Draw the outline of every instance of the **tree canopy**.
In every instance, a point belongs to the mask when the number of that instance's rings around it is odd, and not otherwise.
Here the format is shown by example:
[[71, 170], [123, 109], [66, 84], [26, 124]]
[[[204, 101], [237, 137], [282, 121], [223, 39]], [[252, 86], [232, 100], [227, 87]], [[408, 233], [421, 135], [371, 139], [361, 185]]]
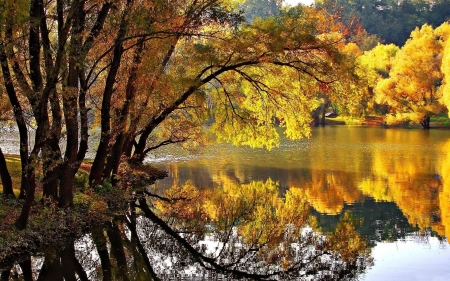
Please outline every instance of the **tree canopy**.
[[[89, 149], [95, 155], [89, 177], [90, 186], [102, 185], [106, 181], [116, 185], [120, 164], [126, 161], [141, 162], [150, 151], [163, 145], [174, 143], [195, 146], [205, 141], [204, 122], [211, 120], [218, 139], [255, 147], [272, 148], [278, 144], [278, 133], [274, 128], [280, 124], [286, 127], [285, 134], [292, 139], [309, 135], [310, 112], [319, 105], [314, 95], [320, 85], [330, 85], [337, 81], [350, 81], [355, 78], [352, 73], [352, 65], [347, 63], [346, 55], [340, 51], [345, 43], [340, 33], [343, 29], [318, 10], [302, 7], [281, 11], [277, 17], [257, 18], [250, 24], [245, 22], [238, 10], [238, 2], [213, 0], [168, 2], [162, 1], [92, 1], [88, 0], [52, 1], [33, 0], [29, 2], [11, 3], [1, 6], [1, 21], [0, 53], [3, 86], [1, 92], [7, 94], [10, 107], [19, 131], [22, 174], [20, 198], [25, 198], [22, 215], [17, 221], [18, 228], [25, 227], [37, 185], [42, 185], [43, 196], [58, 202], [61, 207], [70, 207], [73, 203], [73, 180]], [[30, 131], [34, 131], [34, 140], [29, 139]], [[90, 143], [98, 143], [98, 147], [91, 147]]]
[[420, 123], [424, 128], [429, 128], [431, 115], [438, 113], [442, 111], [442, 106], [440, 102], [441, 94], [438, 90], [442, 80], [442, 74], [440, 70], [441, 60], [442, 44], [432, 27], [428, 25], [424, 25], [421, 29], [414, 30], [411, 34], [411, 39], [398, 51], [388, 78], [381, 80], [377, 85], [375, 90], [378, 96], [377, 101], [380, 103], [387, 103], [391, 108], [391, 115], [388, 115], [387, 122], [391, 123], [399, 121], [409, 120], [416, 123]]

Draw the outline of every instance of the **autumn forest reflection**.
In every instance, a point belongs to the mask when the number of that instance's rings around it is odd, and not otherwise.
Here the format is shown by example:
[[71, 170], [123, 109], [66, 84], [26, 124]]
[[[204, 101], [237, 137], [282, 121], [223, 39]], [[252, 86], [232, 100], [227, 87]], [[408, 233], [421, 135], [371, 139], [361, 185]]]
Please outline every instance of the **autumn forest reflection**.
[[[208, 188], [212, 186], [225, 186], [231, 183], [245, 183], [271, 180], [279, 184], [281, 197], [292, 188], [298, 190], [309, 203], [315, 213], [325, 221], [324, 215], [340, 217], [346, 209], [361, 213], [361, 217], [368, 216], [377, 209], [377, 205], [391, 208], [391, 218], [385, 218], [384, 224], [392, 224], [397, 234], [414, 231], [431, 231], [441, 237], [450, 237], [450, 153], [449, 131], [430, 131], [372, 128], [319, 128], [314, 133], [312, 139], [283, 145], [277, 150], [269, 153], [262, 151], [251, 154], [241, 149], [205, 157], [199, 156], [198, 161], [185, 161], [165, 166], [163, 160], [159, 165], [169, 171], [170, 178], [158, 183], [160, 190], [191, 180], [200, 188]], [[372, 225], [372, 239], [394, 239], [396, 235], [380, 234], [376, 225], [380, 219], [373, 216], [373, 221], [364, 223]]]
[[[24, 257], [10, 264], [0, 266], [26, 280], [157, 280], [392, 280], [381, 267], [381, 274], [366, 275], [368, 271], [377, 268], [378, 245], [387, 246], [394, 241], [421, 243], [429, 248], [437, 241], [442, 249], [447, 247], [450, 228], [450, 131], [433, 130], [429, 131], [351, 127], [328, 127], [314, 129], [313, 138], [294, 142], [282, 140], [280, 147], [270, 152], [218, 144], [193, 154], [171, 148], [162, 151], [147, 160], [154, 165], [169, 172], [168, 177], [145, 189], [133, 192], [129, 209], [107, 225], [96, 228], [80, 239], [68, 243], [61, 249], [44, 249], [32, 256]], [[423, 274], [435, 277], [442, 273], [432, 269], [432, 263], [439, 264], [433, 257], [420, 263], [434, 272]], [[402, 257], [408, 263], [409, 253], [405, 252]], [[438, 253], [449, 257], [448, 250]], [[412, 275], [416, 274], [413, 268], [408, 268]]]
[[[81, 280], [307, 280], [352, 280], [360, 275], [372, 262], [367, 240], [355, 231], [360, 222], [347, 212], [337, 223], [332, 232], [323, 233], [318, 230], [316, 219], [310, 214], [310, 205], [301, 189], [293, 187], [285, 192], [282, 199], [279, 195], [279, 187], [277, 183], [269, 179], [265, 181], [252, 181], [247, 184], [238, 184], [232, 181], [212, 189], [198, 189], [191, 181], [166, 189], [162, 195], [152, 193], [151, 189], [135, 192], [131, 200], [130, 210], [106, 225], [97, 227], [82, 238], [55, 249], [45, 249], [31, 257], [19, 260], [9, 266], [14, 269], [3, 273], [20, 272], [24, 280], [75, 280], [75, 276]], [[9, 276], [2, 276], [6, 281]]]

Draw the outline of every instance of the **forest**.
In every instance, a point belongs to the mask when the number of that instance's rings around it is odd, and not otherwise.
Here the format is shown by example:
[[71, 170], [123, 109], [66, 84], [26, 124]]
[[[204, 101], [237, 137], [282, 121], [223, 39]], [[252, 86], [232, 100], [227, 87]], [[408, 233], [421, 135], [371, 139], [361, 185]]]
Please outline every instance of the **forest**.
[[[163, 200], [148, 207], [142, 197], [132, 197], [131, 202], [149, 217], [166, 226], [157, 215], [164, 217], [166, 208], [162, 204], [184, 196], [184, 191], [167, 199], [145, 191], [145, 186], [165, 174], [143, 165], [147, 156], [162, 146], [179, 145], [187, 149], [196, 149], [212, 141], [225, 142], [270, 150], [280, 144], [280, 132], [290, 139], [310, 137], [312, 124], [323, 122], [327, 109], [348, 119], [381, 115], [384, 124], [417, 124], [429, 130], [432, 116], [446, 115], [450, 104], [450, 48], [449, 1], [404, 0], [316, 1], [315, 5], [290, 7], [281, 1], [197, 0], [158, 1], [152, 0], [38, 0], [24, 1], [0, 0], [0, 120], [3, 127], [17, 128], [20, 155], [16, 155], [15, 171], [11, 171], [11, 155], [5, 155], [0, 148], [3, 230], [25, 230], [33, 214], [55, 210], [57, 215], [83, 206], [98, 213], [126, 206], [116, 196], [145, 195]], [[214, 212], [210, 210], [210, 220], [214, 220]], [[88, 160], [88, 152], [95, 156]], [[195, 217], [205, 214], [190, 213]], [[354, 250], [361, 251], [359, 243]]]

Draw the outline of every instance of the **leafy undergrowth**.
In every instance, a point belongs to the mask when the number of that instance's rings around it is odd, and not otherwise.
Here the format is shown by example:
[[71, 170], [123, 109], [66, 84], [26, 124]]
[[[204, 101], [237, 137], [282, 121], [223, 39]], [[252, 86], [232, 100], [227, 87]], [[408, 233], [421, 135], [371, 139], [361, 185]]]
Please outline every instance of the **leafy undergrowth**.
[[107, 182], [100, 186], [88, 187], [88, 175], [85, 171], [91, 168], [83, 169], [77, 173], [74, 184], [75, 188], [74, 201], [74, 207], [62, 209], [52, 202], [43, 202], [38, 195], [31, 212], [26, 230], [18, 231], [13, 224], [20, 215], [22, 204], [22, 200], [8, 199], [0, 199], [0, 265], [7, 263], [18, 257], [34, 252], [43, 247], [50, 245], [54, 246], [62, 245], [69, 239], [73, 239], [82, 236], [90, 227], [101, 225], [111, 220], [128, 208], [129, 196], [131, 191], [152, 183], [157, 179], [165, 177], [166, 173], [153, 168], [134, 164], [130, 165], [126, 164], [121, 169], [119, 187], [113, 187], [111, 183]]
[[52, 202], [36, 202], [32, 208], [27, 227], [25, 230], [19, 231], [14, 226], [15, 220], [19, 217], [21, 209], [21, 202], [9, 199], [3, 201], [0, 207], [0, 264], [16, 257], [35, 251], [39, 248], [49, 245], [63, 245], [67, 239], [72, 239], [80, 236], [88, 229], [93, 226], [104, 224], [126, 208], [128, 202], [126, 194], [123, 190], [117, 189], [113, 189], [100, 195], [91, 191], [84, 193], [77, 192], [74, 197], [74, 205], [72, 208], [62, 209]]

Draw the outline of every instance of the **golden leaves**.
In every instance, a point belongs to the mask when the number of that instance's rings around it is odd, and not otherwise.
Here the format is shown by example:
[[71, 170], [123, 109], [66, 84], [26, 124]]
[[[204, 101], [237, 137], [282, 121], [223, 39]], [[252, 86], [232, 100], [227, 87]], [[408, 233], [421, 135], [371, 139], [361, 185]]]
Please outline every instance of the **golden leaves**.
[[432, 115], [441, 111], [442, 109], [438, 102], [441, 97], [441, 91], [438, 91], [439, 83], [443, 76], [440, 70], [442, 46], [435, 33], [432, 27], [428, 25], [424, 25], [421, 29], [417, 28], [411, 33], [411, 37], [399, 51], [398, 51], [389, 73], [389, 77], [379, 82], [375, 89], [378, 102], [383, 102], [391, 106], [392, 113], [387, 120], [390, 123], [399, 122], [407, 120], [417, 123], [421, 123]]

